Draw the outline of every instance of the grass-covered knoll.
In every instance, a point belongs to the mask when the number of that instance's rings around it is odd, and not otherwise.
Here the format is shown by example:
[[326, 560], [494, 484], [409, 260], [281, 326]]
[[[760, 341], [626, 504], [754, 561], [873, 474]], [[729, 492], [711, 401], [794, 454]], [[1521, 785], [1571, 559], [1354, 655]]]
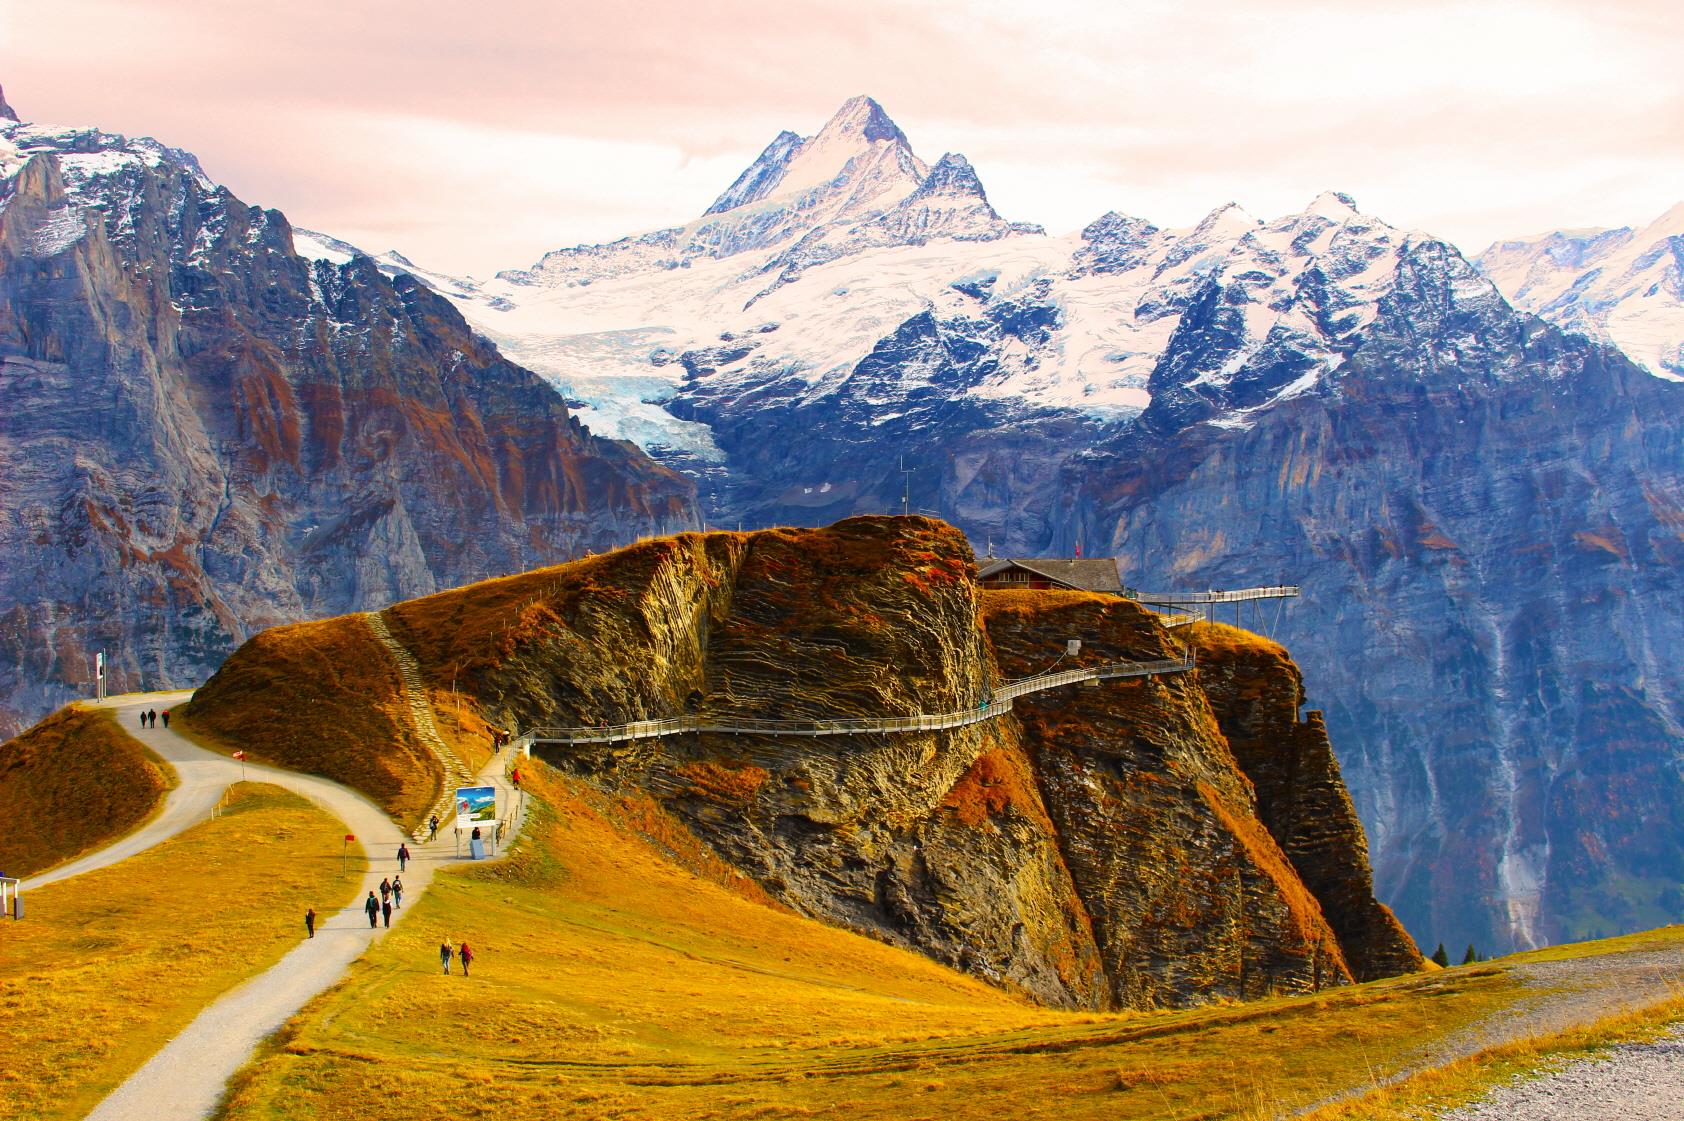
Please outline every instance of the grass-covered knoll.
[[[390, 1121], [440, 1117], [685, 1119], [810, 1117], [912, 1119], [1254, 1117], [1280, 1103], [1312, 1103], [1333, 1087], [1365, 1085], [1428, 1041], [1513, 1001], [1517, 992], [1500, 967], [1488, 966], [1188, 1012], [1103, 1014], [1046, 1011], [909, 953], [771, 907], [647, 800], [610, 798], [532, 766], [531, 786], [543, 799], [509, 863], [443, 872], [400, 929], [375, 946], [347, 983], [315, 1000], [236, 1082], [231, 1118], [356, 1116], [375, 1100]], [[471, 941], [480, 953], [471, 979], [439, 975], [435, 947], [445, 937]]]
[[4, 806], [9, 825], [0, 832], [0, 873], [25, 878], [109, 843], [138, 827], [157, 809], [175, 777], [138, 742], [117, 726], [112, 711], [81, 708], [72, 704], [0, 746], [0, 806]]
[[303, 800], [270, 785], [233, 786], [221, 815], [120, 864], [28, 892], [26, 917], [0, 933], [0, 1119], [27, 1121], [82, 1117], [221, 993], [273, 963], [303, 937], [302, 916], [307, 906], [324, 915], [348, 903], [359, 880], [339, 871], [344, 825]]
[[281, 626], [259, 633], [241, 647], [175, 716], [205, 746], [226, 751], [243, 748], [251, 759], [302, 772], [321, 775], [363, 792], [400, 822], [416, 826], [438, 797], [443, 772], [436, 758], [416, 736], [404, 705], [401, 680], [389, 652], [379, 644], [363, 615], [349, 615], [321, 621]]

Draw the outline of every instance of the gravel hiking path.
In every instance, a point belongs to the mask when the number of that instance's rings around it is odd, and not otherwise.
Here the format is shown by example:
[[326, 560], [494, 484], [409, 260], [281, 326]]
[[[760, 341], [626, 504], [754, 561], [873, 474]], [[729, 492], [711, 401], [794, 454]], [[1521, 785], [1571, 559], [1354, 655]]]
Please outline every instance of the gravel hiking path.
[[[315, 939], [303, 938], [303, 910], [275, 918], [299, 930], [300, 944], [268, 970], [221, 996], [89, 1114], [90, 1121], [150, 1121], [206, 1117], [217, 1106], [229, 1079], [264, 1038], [279, 1028], [311, 998], [328, 988], [384, 929], [370, 929], [363, 907], [366, 892], [397, 871], [398, 844], [408, 842], [413, 856], [404, 872], [406, 905], [392, 913], [396, 924], [423, 894], [439, 864], [460, 861], [453, 832], [446, 830], [431, 844], [414, 843], [381, 809], [363, 795], [325, 779], [233, 759], [202, 749], [167, 728], [139, 729], [138, 712], [182, 703], [191, 693], [131, 695], [109, 703], [126, 730], [171, 764], [181, 779], [160, 813], [137, 832], [95, 853], [25, 883], [24, 889], [116, 863], [210, 817], [228, 786], [243, 779], [271, 783], [311, 800], [344, 822], [370, 856], [354, 903], [338, 913], [318, 915]], [[501, 773], [510, 756], [497, 753], [477, 777], [483, 784], [497, 786], [500, 806], [517, 805]], [[523, 823], [517, 816], [510, 840]]]
[[1479, 1102], [1440, 1115], [1444, 1121], [1641, 1121], [1677, 1121], [1684, 1116], [1684, 1025], [1678, 1025], [1665, 1037], [1650, 1043], [1617, 1045], [1606, 1056], [1575, 1062], [1559, 1071], [1497, 1088]]
[[[1611, 1015], [1653, 1006], [1684, 992], [1684, 947], [1625, 951], [1567, 960], [1496, 964], [1530, 991], [1512, 1006], [1405, 1057], [1402, 1067], [1394, 1074], [1306, 1105], [1297, 1111], [1299, 1115], [1361, 1094], [1372, 1088], [1394, 1085], [1415, 1074], [1440, 1067], [1498, 1045], [1586, 1026]], [[1626, 1121], [1642, 1121], [1649, 1114], [1593, 1113], [1539, 1114], [1534, 1116], [1584, 1119], [1608, 1117]], [[1684, 1121], [1684, 1085], [1682, 1081], [1676, 1090], [1672, 1111], [1654, 1115], [1672, 1121]], [[1455, 984], [1459, 969], [1439, 975], [1445, 984]], [[1530, 1121], [1534, 1115], [1516, 1115]]]

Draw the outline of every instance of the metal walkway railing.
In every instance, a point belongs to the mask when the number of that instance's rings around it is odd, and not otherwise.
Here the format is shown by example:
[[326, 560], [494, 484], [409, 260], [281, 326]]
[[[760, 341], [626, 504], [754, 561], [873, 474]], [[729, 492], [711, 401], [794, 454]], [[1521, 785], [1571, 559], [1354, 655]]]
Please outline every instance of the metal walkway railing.
[[991, 697], [976, 707], [941, 713], [889, 717], [780, 720], [707, 716], [682, 716], [610, 725], [530, 729], [516, 740], [516, 746], [538, 744], [583, 744], [619, 742], [689, 733], [720, 733], [795, 736], [821, 736], [869, 733], [938, 731], [977, 723], [1006, 714], [1017, 697], [1088, 680], [1100, 680], [1181, 672], [1195, 667], [1194, 655], [1190, 647], [1182, 657], [1143, 662], [1121, 662], [1044, 674], [1009, 682], [996, 688]]
[[1298, 597], [1300, 593], [1300, 586], [1268, 586], [1231, 590], [1212, 590], [1201, 592], [1134, 592], [1132, 597], [1141, 603], [1171, 605], [1186, 605], [1239, 602], [1265, 599]]

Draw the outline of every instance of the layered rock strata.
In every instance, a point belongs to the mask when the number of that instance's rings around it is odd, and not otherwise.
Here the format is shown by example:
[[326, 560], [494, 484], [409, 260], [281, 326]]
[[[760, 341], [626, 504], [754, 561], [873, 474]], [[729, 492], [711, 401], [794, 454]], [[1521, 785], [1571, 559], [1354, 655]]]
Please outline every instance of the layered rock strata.
[[[1304, 753], [1299, 770], [1317, 785], [1279, 835], [1259, 807], [1291, 801], [1272, 777], [1255, 785], [1223, 733], [1235, 686], [1284, 698], [1297, 683], [1277, 665], [1225, 667], [1221, 706], [1214, 707], [1198, 671], [1031, 694], [1002, 716], [946, 731], [813, 737], [708, 733], [596, 745], [539, 745], [539, 756], [610, 791], [646, 793], [775, 899], [802, 913], [898, 944], [1051, 1005], [1092, 1009], [1181, 1005], [1334, 984], [1419, 964], [1394, 924], [1390, 944], [1375, 934], [1361, 830], [1349, 816], [1317, 833], [1307, 819], [1344, 796], [1324, 740], [1303, 733], [1293, 705], [1235, 717], [1234, 727], [1283, 756]], [[1084, 647], [1063, 665], [1172, 657], [1182, 645], [1151, 613], [1120, 599], [1073, 593], [980, 593], [968, 544], [951, 526], [919, 518], [854, 518], [826, 529], [694, 534], [647, 541], [615, 553], [395, 605], [384, 614], [395, 638], [415, 655], [436, 697], [455, 684], [493, 723], [520, 728], [592, 725], [690, 713], [721, 725], [734, 719], [912, 715], [977, 708], [1001, 681], [1039, 672], [1077, 636]], [[253, 643], [222, 674], [250, 677], [242, 662], [263, 656]]]

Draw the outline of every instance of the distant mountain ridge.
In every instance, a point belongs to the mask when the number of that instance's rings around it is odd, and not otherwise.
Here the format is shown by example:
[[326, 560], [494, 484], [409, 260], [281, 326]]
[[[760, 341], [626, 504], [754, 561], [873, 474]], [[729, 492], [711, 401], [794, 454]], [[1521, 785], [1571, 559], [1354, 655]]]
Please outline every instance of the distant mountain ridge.
[[246, 205], [209, 179], [192, 155], [143, 138], [0, 121], [0, 566], [0, 732], [14, 730], [72, 696], [89, 694], [94, 652], [110, 656], [112, 691], [196, 684], [248, 635], [272, 623], [384, 606], [396, 599], [694, 524], [694, 487], [632, 447], [588, 434], [549, 385], [505, 359], [442, 298], [407, 274], [387, 279], [368, 258], [348, 253], [339, 264], [299, 258], [284, 215]]
[[1613, 344], [1657, 376], [1684, 381], [1684, 206], [1682, 202], [1645, 227], [1557, 231], [1535, 237], [1498, 242], [1477, 257], [1477, 265], [1517, 305], [1565, 328]]

